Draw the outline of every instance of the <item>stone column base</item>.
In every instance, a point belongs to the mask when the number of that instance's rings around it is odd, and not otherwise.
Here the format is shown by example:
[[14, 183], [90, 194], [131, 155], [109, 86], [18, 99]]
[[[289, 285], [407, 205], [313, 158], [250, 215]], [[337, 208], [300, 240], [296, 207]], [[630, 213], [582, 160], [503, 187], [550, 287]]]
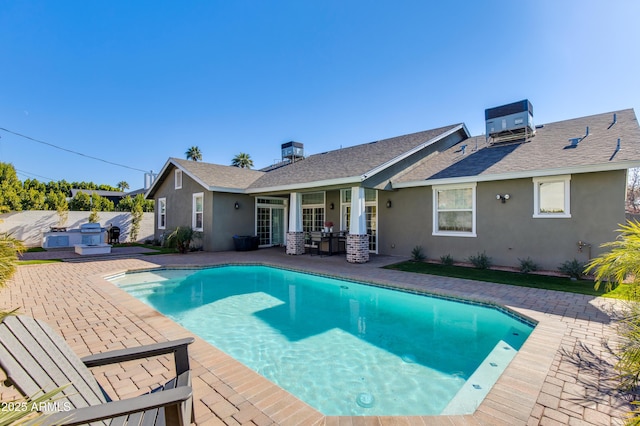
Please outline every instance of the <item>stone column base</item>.
[[304, 232], [287, 232], [286, 237], [286, 254], [293, 255], [301, 255], [305, 253], [304, 240]]
[[348, 234], [346, 242], [346, 258], [348, 262], [353, 263], [365, 263], [369, 261], [369, 237], [367, 234], [359, 235]]

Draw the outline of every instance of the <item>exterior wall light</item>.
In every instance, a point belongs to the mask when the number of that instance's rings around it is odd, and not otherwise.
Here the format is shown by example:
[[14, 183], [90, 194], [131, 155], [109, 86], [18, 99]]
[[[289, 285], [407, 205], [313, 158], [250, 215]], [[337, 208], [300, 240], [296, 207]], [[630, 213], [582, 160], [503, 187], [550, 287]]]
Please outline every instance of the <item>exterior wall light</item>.
[[387, 208], [391, 208], [392, 207], [392, 203], [391, 200], [387, 200], [386, 205]]
[[500, 195], [502, 194], [497, 194], [496, 197], [496, 199], [502, 201], [500, 202], [504, 203], [511, 198], [509, 194]]
[[238, 202], [236, 201], [234, 205], [234, 207], [237, 211], [240, 207], [240, 206]]
[[335, 205], [334, 205], [333, 201], [331, 204], [330, 202], [329, 208], [332, 210], [334, 210]]

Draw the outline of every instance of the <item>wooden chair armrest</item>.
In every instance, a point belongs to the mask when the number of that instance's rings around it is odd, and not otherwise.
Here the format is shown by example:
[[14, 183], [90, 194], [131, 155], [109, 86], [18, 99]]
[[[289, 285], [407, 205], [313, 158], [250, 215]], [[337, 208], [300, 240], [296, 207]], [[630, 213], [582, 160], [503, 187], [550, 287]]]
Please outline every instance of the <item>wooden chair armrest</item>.
[[[178, 388], [147, 394], [124, 400], [114, 401], [95, 406], [79, 408], [69, 411], [63, 411], [40, 417], [35, 420], [36, 424], [46, 426], [69, 425], [79, 425], [101, 420], [115, 418], [149, 410], [179, 404], [188, 400], [192, 397], [192, 388], [185, 386]], [[187, 425], [191, 419], [182, 419]]]
[[136, 347], [105, 352], [88, 356], [81, 359], [84, 364], [88, 367], [93, 367], [128, 361], [167, 354], [174, 353], [177, 375], [189, 370], [189, 366], [187, 346], [194, 342], [194, 338], [190, 337], [177, 340]]

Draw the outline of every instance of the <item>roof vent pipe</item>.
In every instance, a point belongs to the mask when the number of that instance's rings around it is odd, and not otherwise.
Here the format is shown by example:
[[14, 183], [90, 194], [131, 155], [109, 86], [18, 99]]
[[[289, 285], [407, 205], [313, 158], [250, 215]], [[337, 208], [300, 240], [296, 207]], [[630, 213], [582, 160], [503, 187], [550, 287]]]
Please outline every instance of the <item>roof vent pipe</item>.
[[589, 134], [589, 126], [586, 126], [586, 133], [584, 137], [585, 139]]
[[619, 137], [617, 140], [617, 144], [616, 148], [612, 154], [609, 160], [610, 161], [611, 161], [615, 158], [616, 154], [620, 151], [620, 143], [621, 141]]
[[608, 129], [609, 129], [614, 126], [617, 122], [617, 114], [615, 113], [613, 113], [613, 122], [609, 125]]

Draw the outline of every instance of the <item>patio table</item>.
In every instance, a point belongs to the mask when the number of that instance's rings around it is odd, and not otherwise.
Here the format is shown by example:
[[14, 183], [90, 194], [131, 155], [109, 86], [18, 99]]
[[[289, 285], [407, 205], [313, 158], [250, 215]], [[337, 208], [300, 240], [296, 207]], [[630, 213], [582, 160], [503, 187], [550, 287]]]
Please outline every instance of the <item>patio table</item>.
[[330, 255], [337, 254], [346, 253], [346, 241], [345, 237], [346, 233], [342, 231], [337, 232], [321, 232], [321, 241], [319, 251], [322, 254]]

